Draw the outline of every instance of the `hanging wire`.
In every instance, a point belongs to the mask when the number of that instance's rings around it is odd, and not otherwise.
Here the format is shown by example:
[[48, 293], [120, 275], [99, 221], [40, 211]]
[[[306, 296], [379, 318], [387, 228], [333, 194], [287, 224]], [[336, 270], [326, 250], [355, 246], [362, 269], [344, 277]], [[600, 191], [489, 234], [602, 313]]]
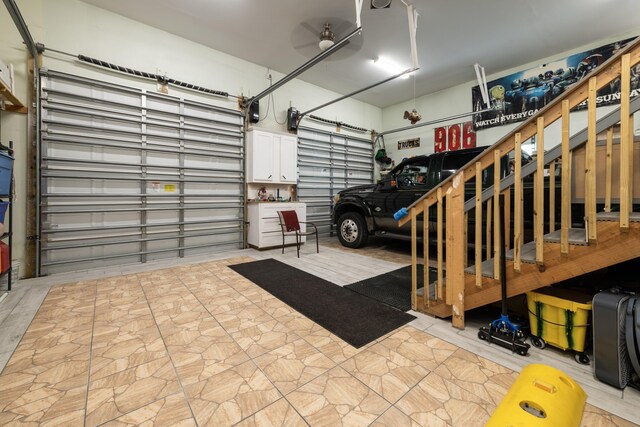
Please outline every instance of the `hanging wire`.
[[[259, 122], [267, 118], [269, 114], [271, 107], [273, 107], [273, 116], [274, 120], [277, 124], [282, 125], [286, 124], [286, 116], [283, 122], [278, 121], [276, 115], [275, 103], [273, 95], [273, 92], [268, 95], [266, 106], [267, 106], [266, 111], [263, 117], [259, 117]], [[273, 78], [270, 71], [269, 67], [267, 70], [267, 78], [270, 82], [269, 87], [273, 86]]]
[[286, 117], [285, 115], [285, 120], [282, 122], [278, 121], [277, 117], [276, 116], [276, 112], [274, 98], [273, 93], [270, 93], [269, 95], [270, 101], [272, 105], [273, 109], [273, 115], [275, 122], [279, 124], [279, 125], [283, 125], [286, 124]]
[[[267, 118], [268, 116], [269, 111], [270, 107], [269, 98], [267, 101], [267, 108], [264, 117], [259, 117], [259, 120], [257, 121], [261, 121]], [[271, 87], [273, 83], [272, 77], [268, 68], [267, 70], [267, 78], [270, 82], [269, 87]], [[271, 95], [272, 94], [268, 95], [271, 96]]]
[[411, 76], [413, 80], [413, 92], [414, 110], [418, 109], [417, 108], [416, 101], [416, 78], [415, 74]]

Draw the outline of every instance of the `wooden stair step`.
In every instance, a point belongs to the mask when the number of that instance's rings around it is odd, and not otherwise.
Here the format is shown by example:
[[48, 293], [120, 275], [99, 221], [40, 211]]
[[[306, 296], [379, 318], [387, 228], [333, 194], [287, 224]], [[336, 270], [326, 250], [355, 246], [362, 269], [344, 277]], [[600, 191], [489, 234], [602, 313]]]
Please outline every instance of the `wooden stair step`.
[[[434, 282], [429, 284], [429, 297], [432, 301], [436, 299], [436, 282]], [[422, 298], [424, 294], [424, 287], [420, 287], [422, 288], [417, 289], [417, 293], [418, 297]]]
[[[572, 245], [588, 246], [588, 241], [586, 233], [586, 229], [582, 228], [570, 228], [568, 231], [568, 243]], [[544, 236], [544, 241], [554, 243], [560, 243], [561, 237], [561, 230], [557, 230]]]
[[[620, 221], [620, 212], [598, 212], [596, 215], [596, 219], [599, 221]], [[630, 221], [635, 222], [640, 222], [640, 212], [631, 212], [629, 218]]]
[[[482, 262], [481, 267], [482, 275], [483, 277], [494, 278], [494, 262], [493, 258]], [[475, 265], [468, 267], [464, 270], [466, 274], [475, 275], [476, 271]], [[535, 263], [535, 257], [534, 260]]]
[[[521, 262], [531, 264], [536, 264], [536, 246], [534, 240], [523, 245], [521, 249]], [[571, 228], [569, 231], [569, 244], [584, 246], [588, 246], [588, 243], [585, 229], [575, 228]], [[494, 277], [494, 261], [493, 258], [482, 262], [482, 277]], [[560, 229], [544, 236], [544, 241], [552, 243], [560, 243]], [[514, 257], [514, 250], [510, 249], [504, 254], [507, 260], [513, 261]], [[475, 274], [475, 265], [466, 268], [465, 273], [473, 275]]]
[[[525, 263], [534, 264], [536, 263], [536, 245], [534, 240], [525, 244], [521, 248], [521, 262]], [[514, 260], [514, 249], [511, 249], [507, 251], [505, 255], [507, 260]]]

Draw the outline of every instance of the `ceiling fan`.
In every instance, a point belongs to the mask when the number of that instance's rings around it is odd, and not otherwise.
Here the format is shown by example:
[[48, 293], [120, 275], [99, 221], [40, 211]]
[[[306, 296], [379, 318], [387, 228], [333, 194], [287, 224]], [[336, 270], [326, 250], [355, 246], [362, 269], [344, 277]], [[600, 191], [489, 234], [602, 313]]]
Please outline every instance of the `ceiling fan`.
[[[330, 47], [335, 43], [354, 30], [356, 27], [354, 23], [340, 18], [322, 18], [312, 19], [301, 23], [295, 27], [291, 35], [292, 45], [295, 50], [305, 57], [312, 58]], [[363, 43], [363, 36], [350, 39], [348, 44], [344, 48], [325, 60], [331, 61], [348, 58], [360, 50]]]

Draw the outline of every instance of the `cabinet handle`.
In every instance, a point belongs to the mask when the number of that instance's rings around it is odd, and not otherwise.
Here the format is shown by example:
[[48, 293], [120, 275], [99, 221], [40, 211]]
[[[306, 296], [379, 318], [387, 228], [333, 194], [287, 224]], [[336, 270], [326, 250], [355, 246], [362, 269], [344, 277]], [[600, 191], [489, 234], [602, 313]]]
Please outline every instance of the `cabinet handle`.
[[282, 178], [286, 180], [286, 178], [283, 174]]
[[267, 179], [270, 179], [272, 176], [273, 175], [269, 175]]

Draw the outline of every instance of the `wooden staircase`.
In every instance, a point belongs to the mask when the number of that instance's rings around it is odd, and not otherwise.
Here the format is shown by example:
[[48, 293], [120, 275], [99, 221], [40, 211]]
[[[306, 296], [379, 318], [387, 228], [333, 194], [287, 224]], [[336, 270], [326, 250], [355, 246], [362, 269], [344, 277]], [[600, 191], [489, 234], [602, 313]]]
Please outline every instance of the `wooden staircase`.
[[[640, 174], [634, 170], [634, 157], [640, 157], [640, 138], [634, 139], [633, 113], [640, 110], [640, 95], [630, 87], [631, 69], [640, 63], [640, 37], [514, 130], [408, 208], [409, 215], [399, 221], [400, 226], [411, 221], [412, 239], [412, 308], [439, 317], [452, 317], [453, 326], [464, 328], [464, 312], [500, 300], [500, 245], [505, 244], [507, 295], [514, 296], [629, 260], [640, 256], [640, 213], [633, 211], [634, 202], [640, 200]], [[424, 265], [429, 261], [429, 241], [437, 242], [438, 280], [430, 284], [427, 292], [417, 289], [417, 239], [419, 219], [424, 227]], [[621, 102], [617, 109], [598, 119], [596, 113], [596, 92], [620, 78]], [[587, 100], [587, 126], [577, 132], [571, 129], [570, 112]], [[521, 146], [534, 137], [540, 154], [527, 165], [522, 165]], [[533, 176], [532, 218], [525, 218], [523, 181]], [[505, 243], [501, 243], [499, 198], [506, 200]], [[571, 218], [572, 212], [579, 204], [584, 211], [582, 229]], [[482, 188], [482, 176], [489, 167], [493, 170], [493, 184], [488, 188]], [[472, 232], [475, 244], [473, 265], [467, 266], [468, 243]], [[505, 175], [503, 158], [508, 155], [515, 160], [515, 171]], [[532, 225], [533, 240], [525, 242], [524, 223]], [[436, 232], [429, 233], [429, 215], [435, 212]], [[469, 186], [476, 187], [473, 196], [468, 193]], [[557, 219], [559, 211], [560, 229], [554, 229]], [[424, 283], [428, 282], [428, 269], [425, 269]], [[549, 127], [559, 121], [559, 126]]]

